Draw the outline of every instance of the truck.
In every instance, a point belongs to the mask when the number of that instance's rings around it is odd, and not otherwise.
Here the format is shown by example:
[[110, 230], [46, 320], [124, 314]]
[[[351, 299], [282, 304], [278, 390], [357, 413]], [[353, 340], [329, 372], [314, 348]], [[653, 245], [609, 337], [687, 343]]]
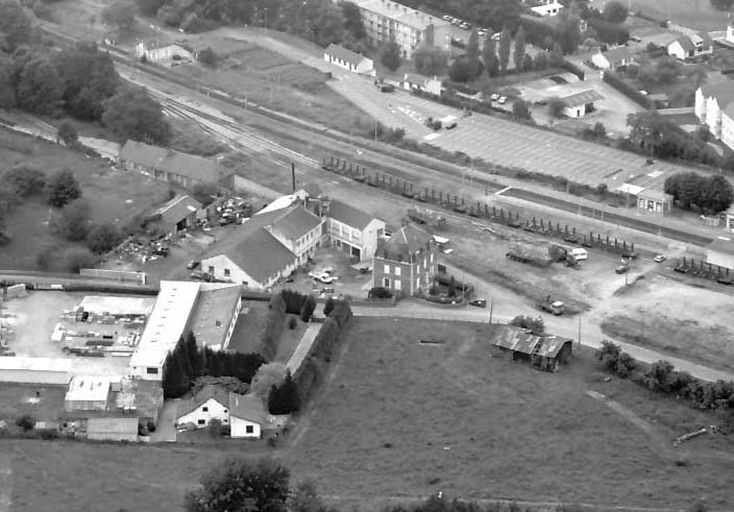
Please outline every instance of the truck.
[[550, 266], [554, 259], [551, 257], [549, 249], [541, 246], [519, 243], [513, 243], [506, 254], [507, 258], [516, 261], [543, 267]]
[[447, 129], [451, 129], [456, 127], [457, 125], [457, 120], [456, 116], [450, 115], [443, 118], [439, 119], [440, 122], [443, 127]]
[[437, 229], [444, 228], [446, 225], [446, 220], [445, 216], [433, 211], [423, 208], [412, 207], [407, 210], [407, 216], [409, 220], [417, 224], [427, 225], [428, 226]]

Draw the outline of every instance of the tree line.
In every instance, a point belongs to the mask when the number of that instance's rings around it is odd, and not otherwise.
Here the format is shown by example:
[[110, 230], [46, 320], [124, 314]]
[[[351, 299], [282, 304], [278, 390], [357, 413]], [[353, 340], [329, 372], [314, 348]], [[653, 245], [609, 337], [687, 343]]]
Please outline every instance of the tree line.
[[190, 331], [179, 339], [174, 349], [167, 355], [164, 367], [162, 383], [165, 399], [180, 398], [190, 391], [196, 380], [202, 376], [221, 377], [233, 377], [242, 382], [249, 384], [259, 368], [266, 360], [259, 354], [244, 354], [235, 352], [215, 351], [207, 347], [199, 348], [195, 335]]
[[664, 193], [671, 194], [681, 208], [714, 214], [728, 209], [734, 200], [734, 190], [730, 182], [722, 175], [705, 176], [694, 172], [681, 172], [668, 177], [664, 182]]
[[56, 117], [67, 115], [85, 121], [99, 121], [121, 139], [132, 139], [148, 143], [165, 144], [170, 138], [170, 128], [163, 116], [160, 104], [151, 97], [145, 89], [132, 86], [121, 80], [114, 67], [114, 63], [109, 53], [101, 51], [94, 42], [82, 42], [58, 51], [44, 42], [39, 33], [33, 30], [30, 19], [21, 6], [13, 0], [1, 0], [0, 5], [0, 108], [19, 108], [37, 115]]

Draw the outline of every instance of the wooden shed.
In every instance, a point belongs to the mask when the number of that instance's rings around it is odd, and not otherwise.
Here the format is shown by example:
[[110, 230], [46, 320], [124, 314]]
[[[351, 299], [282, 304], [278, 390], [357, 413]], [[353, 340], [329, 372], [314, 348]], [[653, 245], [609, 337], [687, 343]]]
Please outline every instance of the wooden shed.
[[573, 343], [571, 339], [552, 335], [537, 336], [525, 329], [510, 326], [506, 326], [495, 338], [493, 345], [497, 351], [510, 354], [513, 360], [519, 360], [528, 362], [533, 366], [543, 371], [555, 372], [561, 364], [566, 364], [572, 353]]

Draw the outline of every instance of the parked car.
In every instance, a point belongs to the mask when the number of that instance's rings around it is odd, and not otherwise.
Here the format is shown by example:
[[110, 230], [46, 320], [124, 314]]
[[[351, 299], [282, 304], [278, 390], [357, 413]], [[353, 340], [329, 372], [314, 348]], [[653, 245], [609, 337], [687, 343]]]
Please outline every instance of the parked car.
[[505, 104], [507, 101], [507, 97], [505, 96], [500, 96], [497, 101], [500, 104]]
[[453, 18], [449, 15], [444, 15], [443, 14], [442, 19], [446, 21], [451, 21], [452, 19]]
[[470, 30], [472, 25], [466, 22], [462, 22], [459, 26], [461, 29], [466, 30]]
[[477, 30], [477, 35], [481, 37], [487, 36], [486, 35], [488, 30], [481, 28]]
[[496, 93], [492, 93], [494, 94], [491, 94], [490, 99], [492, 101], [496, 101], [500, 99], [500, 95]]
[[620, 265], [615, 268], [615, 272], [618, 274], [623, 274], [629, 271], [629, 266], [625, 265]]
[[659, 254], [654, 257], [654, 261], [657, 263], [659, 263], [664, 262], [667, 258], [665, 255]]
[[631, 259], [637, 259], [638, 255], [637, 253], [631, 250], [626, 250], [622, 253], [622, 257], [624, 258]]
[[198, 259], [192, 259], [187, 263], [186, 268], [192, 270], [190, 269], [194, 269], [199, 266], [200, 262]]
[[474, 299], [470, 301], [469, 300], [469, 305], [477, 307], [485, 308], [486, 306], [486, 299]]

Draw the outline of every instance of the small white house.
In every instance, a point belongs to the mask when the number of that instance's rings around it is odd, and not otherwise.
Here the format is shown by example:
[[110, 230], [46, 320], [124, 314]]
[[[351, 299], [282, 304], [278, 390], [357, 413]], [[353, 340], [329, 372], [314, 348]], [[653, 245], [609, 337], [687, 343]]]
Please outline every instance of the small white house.
[[218, 420], [223, 424], [229, 424], [229, 397], [227, 391], [217, 386], [207, 385], [200, 392], [190, 399], [179, 404], [176, 417], [176, 425], [181, 426], [192, 424], [198, 429], [207, 427], [214, 419]]
[[591, 60], [594, 65], [601, 69], [608, 69], [615, 70], [620, 67], [634, 63], [634, 54], [625, 47], [620, 47], [618, 48], [614, 48], [605, 52], [599, 52], [591, 56]]
[[540, 0], [540, 4], [529, 8], [531, 11], [536, 14], [543, 17], [550, 16], [555, 16], [560, 13], [560, 12], [563, 7], [557, 0]]
[[253, 394], [247, 395], [239, 395], [231, 392], [229, 396], [231, 438], [252, 438], [257, 439], [261, 438], [268, 416], [261, 398]]
[[324, 60], [329, 63], [333, 64], [354, 73], [375, 75], [374, 64], [372, 60], [362, 55], [336, 44], [332, 44], [324, 51]]
[[148, 62], [155, 63], [167, 62], [173, 60], [185, 60], [194, 61], [194, 55], [184, 47], [177, 44], [170, 44], [162, 45], [154, 43], [152, 44], [139, 41], [136, 45], [134, 51], [136, 57], [142, 59], [143, 55]]
[[432, 94], [436, 96], [440, 96], [442, 91], [442, 82], [436, 77], [431, 78], [416, 74], [405, 74], [401, 84], [404, 89], [409, 91], [420, 90]]
[[581, 118], [587, 113], [594, 111], [594, 102], [601, 100], [605, 97], [594, 90], [590, 89], [585, 91], [584, 91], [560, 98], [564, 105], [563, 112], [564, 115], [570, 118]]
[[667, 45], [667, 54], [680, 60], [684, 60], [702, 55], [713, 53], [713, 42], [709, 36], [704, 32], [696, 34], [682, 36]]

